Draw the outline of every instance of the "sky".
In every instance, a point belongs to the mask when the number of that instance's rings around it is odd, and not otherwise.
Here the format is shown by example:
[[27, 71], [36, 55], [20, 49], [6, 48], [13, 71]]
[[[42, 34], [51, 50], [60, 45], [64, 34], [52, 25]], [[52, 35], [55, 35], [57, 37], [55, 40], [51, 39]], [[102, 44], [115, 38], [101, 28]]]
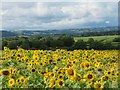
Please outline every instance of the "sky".
[[62, 29], [69, 29], [78, 28], [95, 27], [99, 27], [114, 26], [118, 26], [118, 3], [116, 2], [3, 2], [2, 5], [2, 9], [0, 9], [0, 14], [2, 22], [2, 29], [9, 30], [50, 30], [57, 29], [55, 30]]

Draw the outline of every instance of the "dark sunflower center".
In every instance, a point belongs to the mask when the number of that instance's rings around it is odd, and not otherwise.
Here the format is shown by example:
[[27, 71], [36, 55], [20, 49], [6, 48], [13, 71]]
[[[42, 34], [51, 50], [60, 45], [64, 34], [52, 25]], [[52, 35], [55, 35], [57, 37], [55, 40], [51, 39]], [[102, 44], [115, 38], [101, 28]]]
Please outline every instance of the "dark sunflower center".
[[67, 68], [71, 67], [71, 64], [67, 64]]
[[98, 69], [98, 71], [102, 71], [102, 69]]
[[61, 82], [60, 80], [59, 85], [61, 85], [62, 87], [63, 83], [62, 80]]
[[101, 84], [97, 84], [97, 87], [100, 88], [101, 86]]
[[59, 77], [62, 78], [62, 76]]
[[10, 81], [10, 85], [11, 84], [14, 82]]
[[20, 81], [18, 78], [18, 83]]
[[35, 72], [35, 69], [32, 69], [32, 72]]
[[41, 74], [44, 74], [44, 72], [41, 72]]
[[106, 76], [102, 78], [104, 79], [102, 80], [107, 81], [108, 80], [108, 76]]
[[88, 79], [92, 79], [93, 76], [90, 74], [88, 75]]
[[52, 63], [55, 65], [56, 65], [56, 63]]
[[25, 81], [23, 80], [25, 79], [21, 79], [21, 82]]
[[119, 73], [117, 73], [117, 76], [119, 76]]
[[60, 61], [60, 59], [57, 59], [57, 61]]
[[41, 62], [40, 65], [43, 65]]
[[58, 74], [61, 74], [61, 71], [59, 71]]
[[52, 72], [51, 76], [53, 77], [54, 75]]
[[86, 67], [89, 67], [89, 64], [86, 64]]
[[52, 60], [49, 60], [49, 62], [52, 62]]
[[75, 61], [72, 62], [75, 63]]
[[7, 75], [6, 76], [10, 74], [9, 71], [3, 71], [3, 75]]
[[114, 75], [114, 73], [111, 74]]
[[69, 70], [69, 73], [70, 75], [74, 75], [74, 71], [73, 70]]
[[20, 57], [19, 53], [17, 56]]
[[107, 73], [110, 74], [110, 72]]

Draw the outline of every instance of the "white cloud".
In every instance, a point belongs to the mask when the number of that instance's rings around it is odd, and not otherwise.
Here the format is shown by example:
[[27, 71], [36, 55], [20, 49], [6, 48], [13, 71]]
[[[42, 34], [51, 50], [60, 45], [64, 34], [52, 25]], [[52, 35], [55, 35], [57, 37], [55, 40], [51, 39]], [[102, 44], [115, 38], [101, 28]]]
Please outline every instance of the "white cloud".
[[105, 21], [108, 21], [113, 22], [112, 25], [116, 25], [117, 21], [118, 12], [117, 11], [117, 3], [97, 3], [93, 2], [95, 3], [3, 3], [2, 16], [3, 14], [3, 28], [16, 28], [20, 29], [23, 28], [28, 29], [32, 28], [37, 29], [46, 29], [69, 28], [82, 27], [82, 26], [94, 24], [99, 26], [99, 23], [105, 23]]

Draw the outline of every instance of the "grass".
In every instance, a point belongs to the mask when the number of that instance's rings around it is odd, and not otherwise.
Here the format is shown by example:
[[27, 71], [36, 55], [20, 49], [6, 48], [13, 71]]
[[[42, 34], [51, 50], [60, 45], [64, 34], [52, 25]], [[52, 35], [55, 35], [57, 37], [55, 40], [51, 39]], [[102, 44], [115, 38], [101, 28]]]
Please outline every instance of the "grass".
[[99, 41], [105, 39], [104, 42], [112, 42], [113, 39], [119, 36], [117, 35], [110, 35], [106, 36], [95, 36], [83, 37], [74, 37], [75, 42], [76, 41], [80, 39], [84, 40], [85, 41], [86, 41], [90, 38], [94, 38], [92, 39], [97, 40]]

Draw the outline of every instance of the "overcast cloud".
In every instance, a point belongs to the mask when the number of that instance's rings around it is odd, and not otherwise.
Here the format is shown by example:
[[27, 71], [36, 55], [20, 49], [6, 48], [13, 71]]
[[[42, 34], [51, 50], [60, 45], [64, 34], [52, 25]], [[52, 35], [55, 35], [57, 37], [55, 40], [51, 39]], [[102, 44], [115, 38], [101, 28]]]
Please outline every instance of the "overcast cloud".
[[62, 29], [75, 28], [90, 27], [109, 26], [117, 26], [118, 24], [118, 9], [117, 2], [105, 2], [99, 3], [101, 2], [83, 3], [79, 2], [73, 3], [67, 2], [65, 3], [59, 2], [60, 3], [50, 2], [39, 3], [35, 2], [21, 2], [17, 3], [13, 2], [4, 2], [3, 4], [2, 2], [2, 7], [0, 15], [2, 16], [2, 29], [41, 29]]

